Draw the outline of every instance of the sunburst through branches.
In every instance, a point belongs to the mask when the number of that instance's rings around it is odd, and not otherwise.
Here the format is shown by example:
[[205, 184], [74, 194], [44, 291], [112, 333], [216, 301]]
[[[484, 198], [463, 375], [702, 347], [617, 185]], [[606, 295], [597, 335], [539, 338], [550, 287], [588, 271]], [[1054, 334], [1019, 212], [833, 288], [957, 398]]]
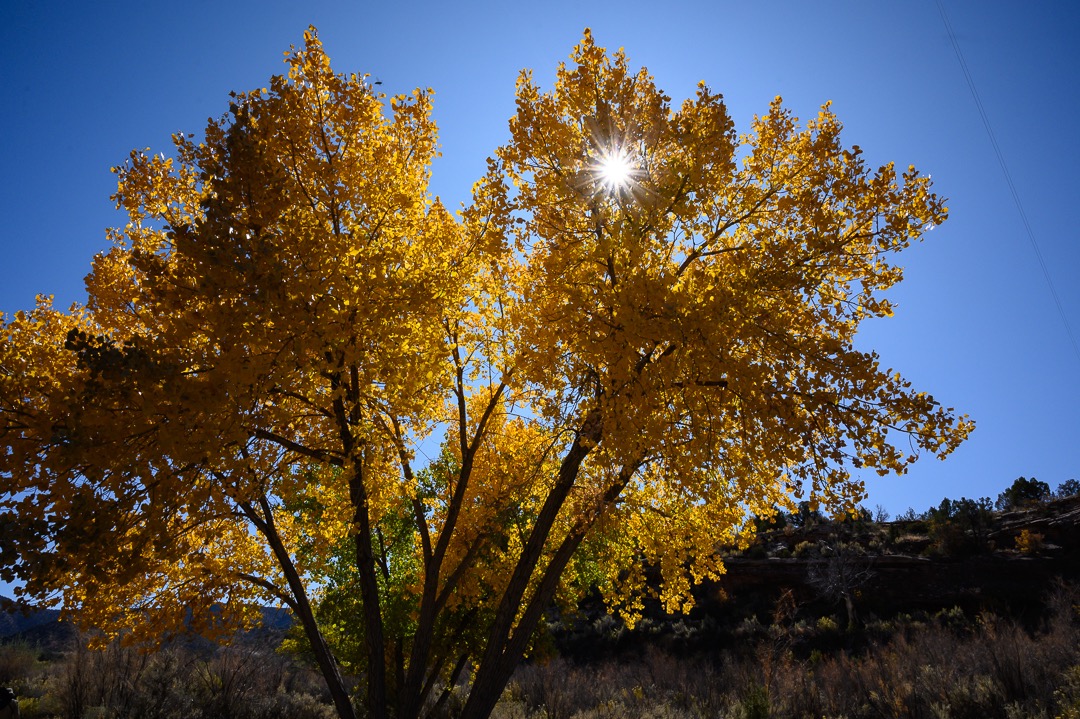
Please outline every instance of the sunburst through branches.
[[601, 148], [591, 156], [591, 161], [586, 170], [591, 191], [593, 195], [619, 196], [634, 192], [638, 185], [638, 179], [642, 173], [640, 159], [631, 148], [621, 144], [614, 144], [607, 147]]

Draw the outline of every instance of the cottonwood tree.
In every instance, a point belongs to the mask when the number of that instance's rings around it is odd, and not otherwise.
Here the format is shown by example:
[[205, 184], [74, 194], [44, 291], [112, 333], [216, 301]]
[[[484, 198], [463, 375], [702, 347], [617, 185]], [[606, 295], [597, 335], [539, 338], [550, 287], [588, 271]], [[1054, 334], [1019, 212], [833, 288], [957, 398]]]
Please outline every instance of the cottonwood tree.
[[[436, 139], [429, 91], [385, 100], [363, 77], [334, 74], [313, 29], [268, 88], [234, 95], [228, 114], [208, 124], [203, 140], [176, 135], [174, 158], [137, 151], [120, 167], [116, 202], [129, 216], [87, 278], [88, 302], [64, 312], [43, 297], [35, 310], [4, 318], [0, 338], [2, 576], [29, 598], [58, 601], [84, 624], [135, 642], [192, 629], [213, 633], [255, 620], [259, 604], [281, 602], [296, 614], [341, 717], [355, 716], [350, 696], [326, 636], [353, 628], [362, 639], [365, 710], [373, 717], [417, 717], [433, 709], [460, 676], [472, 677], [462, 717], [486, 717], [526, 649], [547, 607], [592, 583], [631, 621], [646, 591], [643, 566], [659, 568], [663, 606], [674, 611], [688, 608], [692, 583], [723, 571], [715, 545], [745, 537], [749, 517], [793, 509], [798, 498], [841, 510], [864, 495], [849, 466], [899, 473], [922, 452], [945, 456], [972, 426], [852, 345], [860, 321], [892, 313], [882, 293], [903, 276], [893, 257], [947, 215], [942, 202], [914, 169], [868, 168], [857, 147], [845, 148], [828, 105], [803, 127], [778, 99], [739, 137], [719, 96], [703, 84], [678, 108], [620, 52], [609, 54], [586, 34], [547, 92], [522, 73], [508, 143], [497, 149], [467, 208], [455, 217], [427, 192]], [[361, 611], [331, 627], [312, 608], [323, 592], [354, 585]]]

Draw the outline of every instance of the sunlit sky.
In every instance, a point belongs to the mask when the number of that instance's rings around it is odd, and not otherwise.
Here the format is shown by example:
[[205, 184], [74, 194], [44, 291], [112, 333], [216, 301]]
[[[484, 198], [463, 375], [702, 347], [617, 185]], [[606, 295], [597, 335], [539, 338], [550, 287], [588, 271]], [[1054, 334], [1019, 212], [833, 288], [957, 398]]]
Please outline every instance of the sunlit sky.
[[[867, 327], [859, 340], [910, 381], [978, 422], [973, 437], [945, 462], [925, 458], [904, 477], [868, 478], [869, 500], [896, 514], [911, 506], [920, 511], [944, 498], [995, 496], [1018, 476], [1036, 477], [1054, 486], [1080, 474], [1080, 358], [1068, 335], [934, 0], [782, 2], [556, 3], [293, 2], [241, 0], [176, 3], [4, 0], [0, 6], [0, 49], [5, 87], [0, 137], [0, 312], [31, 308], [37, 293], [54, 294], [60, 307], [85, 298], [82, 281], [93, 255], [107, 247], [104, 228], [124, 222], [108, 200], [116, 185], [109, 168], [124, 161], [132, 147], [171, 152], [171, 132], [201, 132], [207, 117], [225, 113], [229, 91], [261, 87], [283, 70], [282, 55], [314, 23], [337, 71], [371, 73], [388, 94], [433, 87], [443, 155], [434, 166], [433, 191], [454, 208], [466, 199], [490, 152], [507, 138], [516, 74], [531, 67], [544, 87], [588, 26], [601, 46], [625, 48], [634, 66], [645, 65], [677, 105], [702, 80], [724, 95], [740, 131], [778, 95], [804, 119], [828, 99], [845, 126], [846, 144], [860, 144], [869, 163], [913, 164], [933, 176], [938, 193], [948, 197], [951, 218], [901, 258], [907, 280], [891, 293], [898, 314]], [[944, 1], [944, 7], [1068, 321], [1080, 333], [1080, 230], [1074, 218], [1080, 192], [1080, 81], [1080, 2]]]

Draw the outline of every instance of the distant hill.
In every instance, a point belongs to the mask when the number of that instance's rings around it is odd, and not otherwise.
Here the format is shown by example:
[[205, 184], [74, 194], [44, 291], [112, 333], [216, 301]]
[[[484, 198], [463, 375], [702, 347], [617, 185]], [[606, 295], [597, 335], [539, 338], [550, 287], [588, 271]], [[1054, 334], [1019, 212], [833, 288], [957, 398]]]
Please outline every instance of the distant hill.
[[[972, 614], [987, 610], [1019, 616], [1037, 612], [1047, 595], [1058, 582], [1080, 582], [1080, 495], [1006, 512], [990, 512], [981, 525], [966, 516], [943, 516], [886, 522], [859, 521], [847, 522], [821, 521], [802, 527], [786, 527], [762, 532], [753, 548], [726, 558], [727, 574], [712, 588], [736, 603], [754, 598], [774, 601], [781, 591], [792, 590], [797, 601], [826, 610], [828, 601], [823, 574], [857, 571], [863, 575], [851, 583], [861, 609], [885, 616], [902, 612], [931, 611], [959, 607]], [[1021, 534], [1031, 538], [1031, 545], [1023, 545]]]
[[40, 627], [59, 623], [60, 610], [30, 608], [6, 597], [0, 596], [0, 640], [7, 638], [25, 634]]
[[639, 654], [643, 645], [656, 645], [672, 651], [709, 654], [738, 644], [748, 622], [765, 628], [781, 616], [812, 625], [821, 617], [841, 625], [879, 622], [903, 615], [931, 615], [956, 608], [970, 619], [987, 612], [1019, 621], [1030, 628], [1038, 628], [1062, 583], [1080, 587], [1080, 496], [1072, 496], [1005, 512], [987, 512], [980, 517], [932, 515], [893, 521], [873, 521], [868, 517], [851, 521], [833, 521], [817, 516], [796, 526], [782, 521], [759, 531], [755, 543], [745, 550], [724, 552], [725, 575], [694, 588], [696, 607], [686, 616], [666, 615], [656, 599], [646, 599], [642, 623], [630, 631], [609, 616], [598, 595], [583, 603], [579, 615], [562, 617], [551, 625], [558, 653], [584, 661], [606, 656]]
[[[53, 609], [39, 609], [28, 607], [8, 598], [0, 596], [0, 643], [16, 641], [53, 650], [63, 650], [68, 648], [77, 634], [76, 627], [60, 620], [60, 611]], [[282, 608], [264, 607], [262, 626], [251, 633], [254, 637], [279, 637], [292, 626], [293, 620], [288, 610]]]

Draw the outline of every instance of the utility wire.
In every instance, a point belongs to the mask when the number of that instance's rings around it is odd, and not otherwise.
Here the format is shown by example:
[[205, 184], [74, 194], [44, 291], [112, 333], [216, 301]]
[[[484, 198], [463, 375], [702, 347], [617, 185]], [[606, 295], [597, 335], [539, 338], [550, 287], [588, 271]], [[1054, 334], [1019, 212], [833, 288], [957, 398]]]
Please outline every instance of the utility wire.
[[1051, 294], [1078, 361], [1080, 361], [1080, 347], [1068, 319], [1062, 302], [1056, 289], [1028, 218], [991, 125], [988, 115], [984, 107], [944, 7], [942, 0], [936, 0], [938, 8], [953, 48], [1002, 171], [1041, 270], [1047, 286]]

